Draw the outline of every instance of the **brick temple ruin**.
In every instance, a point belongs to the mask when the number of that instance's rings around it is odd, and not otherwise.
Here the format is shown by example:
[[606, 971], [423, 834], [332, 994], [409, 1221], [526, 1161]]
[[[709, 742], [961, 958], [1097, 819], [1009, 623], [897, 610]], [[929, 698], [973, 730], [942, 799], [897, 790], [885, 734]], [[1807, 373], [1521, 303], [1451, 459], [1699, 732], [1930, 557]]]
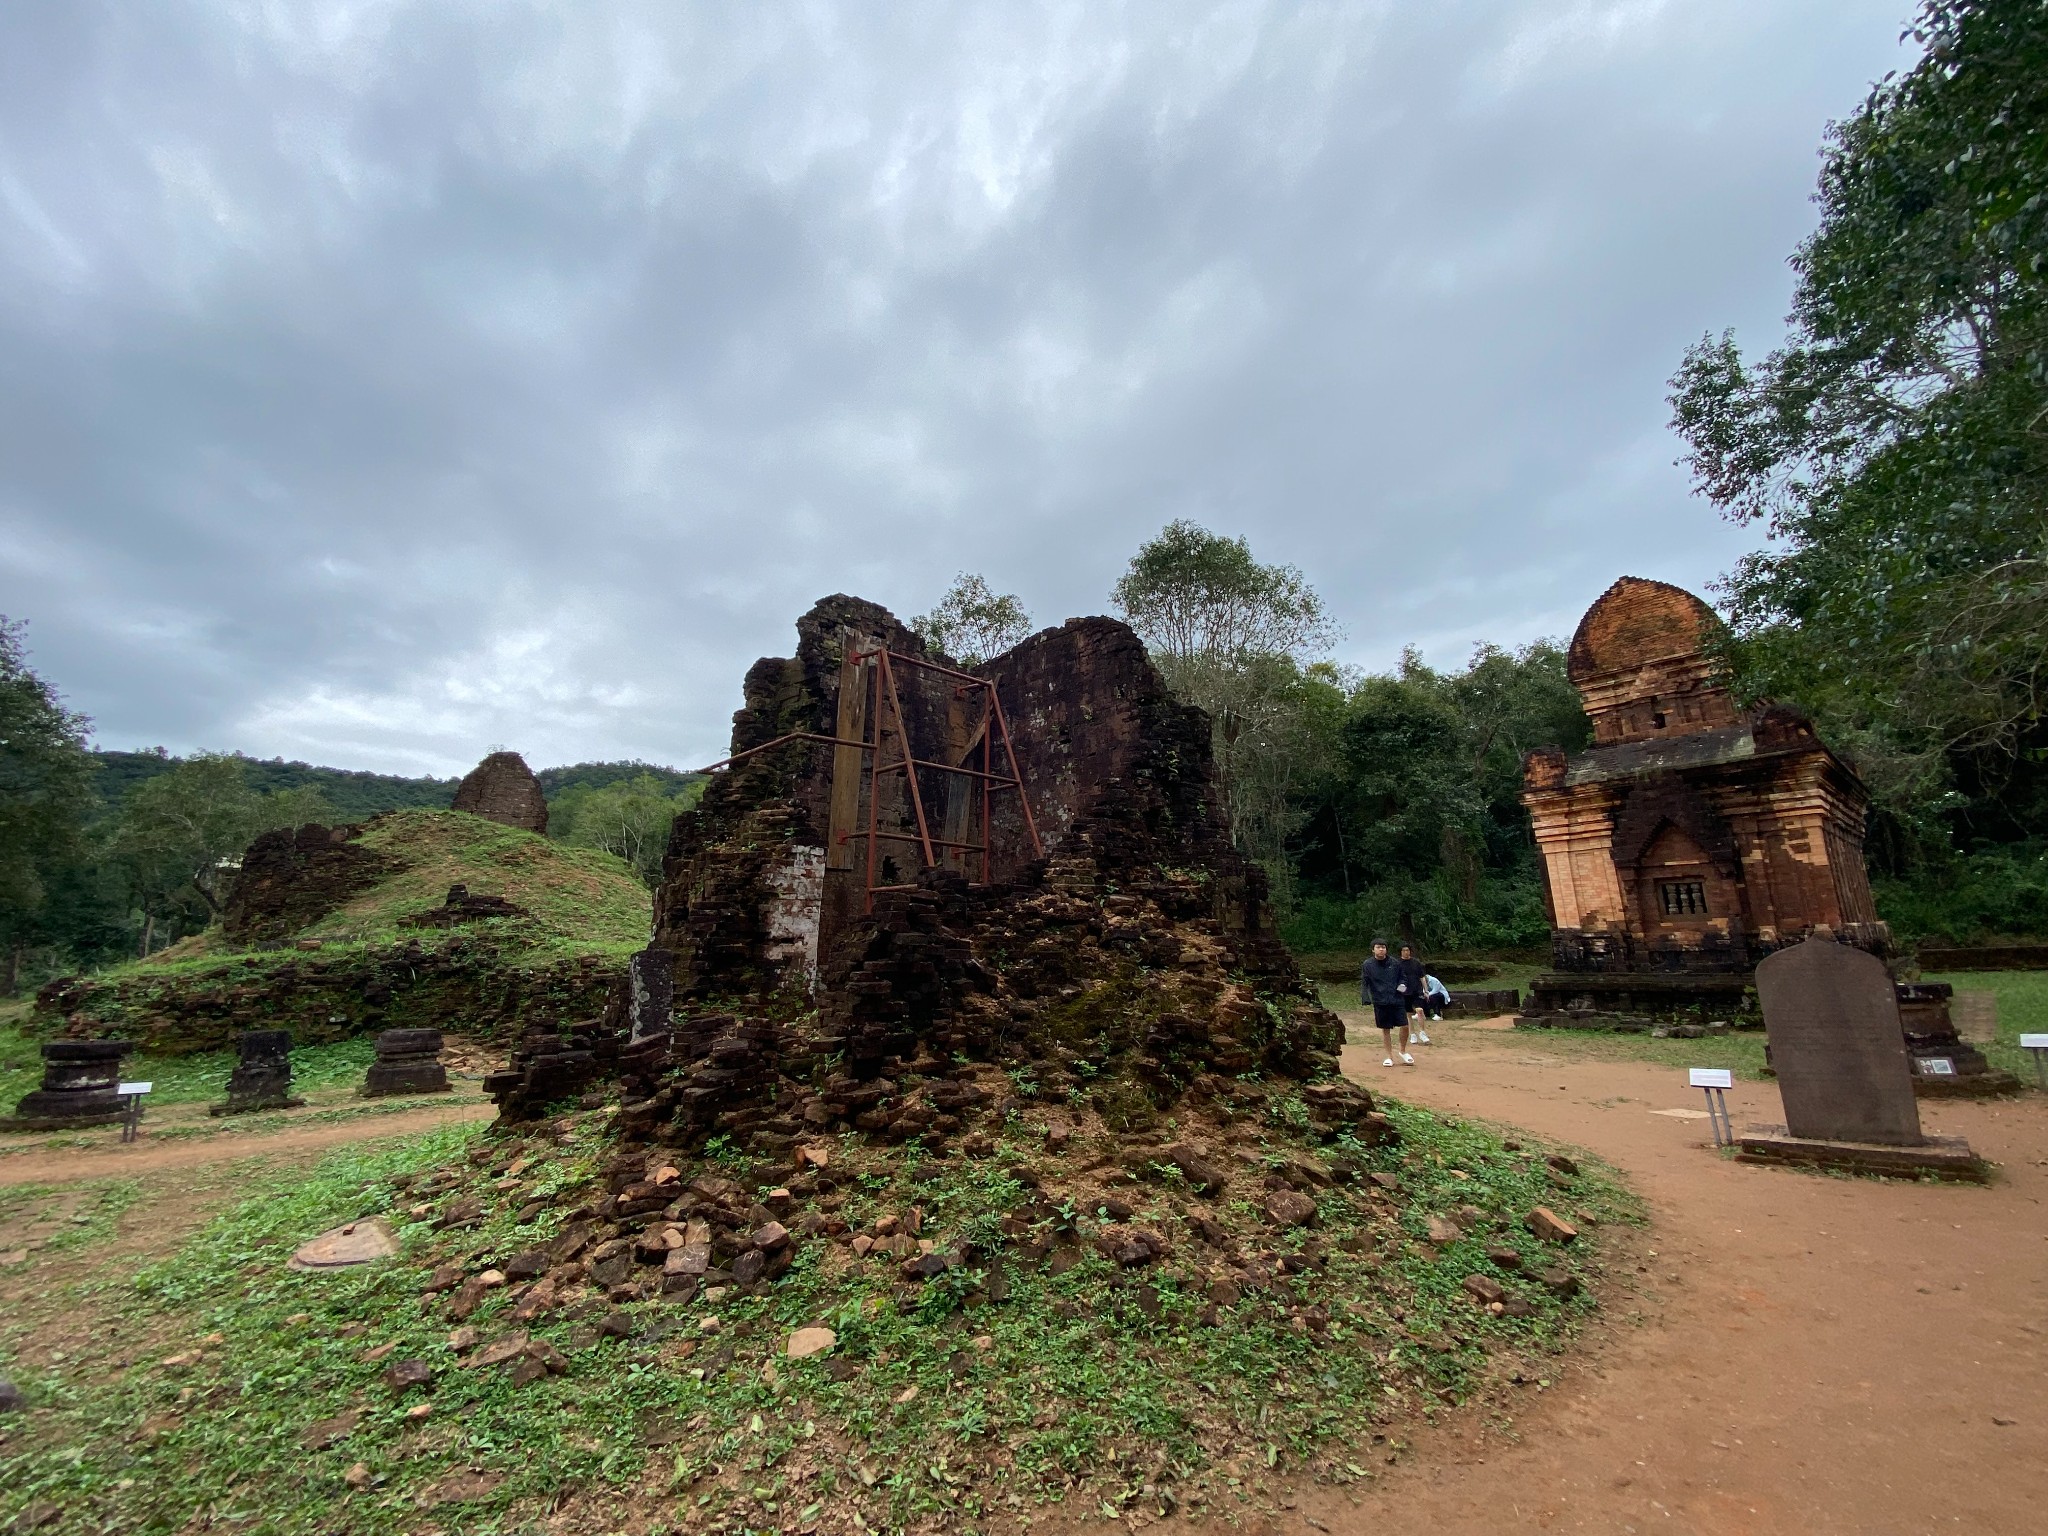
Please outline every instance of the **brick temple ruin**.
[[1889, 935], [1876, 916], [1862, 856], [1867, 793], [1854, 771], [1819, 739], [1803, 714], [1772, 703], [1744, 709], [1725, 685], [1709, 649], [1719, 622], [1700, 598], [1662, 582], [1624, 576], [1588, 609], [1570, 643], [1567, 668], [1593, 727], [1593, 745], [1575, 757], [1544, 749], [1526, 758], [1524, 794], [1544, 868], [1554, 970], [1532, 984], [1531, 1016], [1708, 1014], [1728, 1020], [1741, 1008], [1756, 961], [1787, 944], [1821, 934], [1882, 954]]
[[[620, 1074], [649, 1097], [626, 1104], [620, 1125], [682, 1144], [720, 1133], [775, 1149], [803, 1132], [838, 1125], [943, 1143], [990, 1095], [975, 1079], [991, 1063], [1025, 1064], [1046, 1087], [1088, 1085], [1107, 1119], [1141, 1123], [1183, 1094], [1229, 1096], [1235, 1075], [1259, 1069], [1300, 1080], [1331, 1074], [1343, 1033], [1276, 936], [1263, 876], [1232, 848], [1221, 809], [1206, 715], [1171, 699], [1135, 634], [1110, 618], [1072, 619], [973, 669], [956, 667], [880, 606], [835, 595], [799, 619], [795, 655], [758, 661], [748, 673], [727, 759], [695, 808], [676, 819], [655, 904], [654, 937], [602, 1026], [536, 1033], [490, 1089], [514, 1118], [594, 1077]], [[1366, 1120], [1370, 1098], [1339, 1079], [1310, 1084], [1311, 1112], [1348, 1125]]]
[[451, 808], [534, 833], [546, 835], [549, 812], [542, 787], [519, 752], [499, 750], [488, 754], [458, 785]]

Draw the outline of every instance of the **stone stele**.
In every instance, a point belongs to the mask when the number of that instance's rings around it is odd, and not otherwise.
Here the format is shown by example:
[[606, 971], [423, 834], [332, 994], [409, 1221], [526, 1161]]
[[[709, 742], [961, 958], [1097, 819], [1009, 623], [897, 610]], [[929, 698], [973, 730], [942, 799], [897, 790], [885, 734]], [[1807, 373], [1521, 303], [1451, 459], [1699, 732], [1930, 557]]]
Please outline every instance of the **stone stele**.
[[383, 1218], [375, 1217], [352, 1222], [320, 1234], [299, 1247], [289, 1262], [289, 1267], [301, 1270], [322, 1270], [360, 1265], [396, 1255], [398, 1248], [395, 1235]]
[[1828, 939], [1811, 939], [1767, 957], [1756, 969], [1756, 984], [1790, 1134], [1801, 1138], [1906, 1147], [1924, 1144], [1892, 980], [1883, 962], [1871, 954]]
[[489, 754], [459, 784], [451, 808], [544, 835], [548, 825], [548, 810], [541, 785], [520, 754], [506, 750]]

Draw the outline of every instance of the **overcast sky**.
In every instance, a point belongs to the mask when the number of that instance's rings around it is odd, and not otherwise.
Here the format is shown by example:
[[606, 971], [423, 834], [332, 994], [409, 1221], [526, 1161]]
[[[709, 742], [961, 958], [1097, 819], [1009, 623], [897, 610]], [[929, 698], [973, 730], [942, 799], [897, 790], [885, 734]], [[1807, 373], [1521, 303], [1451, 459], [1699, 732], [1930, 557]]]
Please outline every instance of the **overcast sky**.
[[395, 772], [460, 772], [497, 744], [544, 764], [635, 756], [685, 767], [721, 755], [747, 663], [789, 651], [796, 614], [840, 589], [919, 613], [964, 569], [1020, 595], [1039, 624], [1097, 611], [1136, 545], [1173, 517], [1191, 517], [1307, 572], [1345, 627], [1341, 660], [1385, 668], [1408, 642], [1452, 666], [1477, 642], [1567, 634], [1588, 602], [1623, 572], [1704, 587], [1752, 541], [1688, 495], [1663, 395], [1684, 346], [1711, 328], [1766, 346], [1779, 336], [1825, 128], [1898, 63], [1907, 0], [1522, 0], [1338, 5], [561, 5], [14, 0], [0, 11], [0, 611], [28, 621], [36, 666], [94, 719], [100, 746], [235, 750]]

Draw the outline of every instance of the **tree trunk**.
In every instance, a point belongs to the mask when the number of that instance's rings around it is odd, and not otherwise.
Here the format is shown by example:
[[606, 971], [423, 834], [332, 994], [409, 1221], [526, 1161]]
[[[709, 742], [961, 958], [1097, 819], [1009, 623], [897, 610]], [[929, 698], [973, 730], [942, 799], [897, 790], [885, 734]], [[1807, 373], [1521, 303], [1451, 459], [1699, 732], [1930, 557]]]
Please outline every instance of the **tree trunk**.
[[146, 959], [149, 953], [154, 927], [154, 912], [145, 911], [145, 923], [141, 939], [139, 958]]
[[1446, 826], [1443, 830], [1441, 840], [1441, 857], [1444, 864], [1454, 877], [1461, 901], [1468, 907], [1475, 904], [1478, 898], [1479, 860], [1461, 831], [1457, 828]]
[[18, 939], [10, 948], [7, 966], [7, 973], [5, 995], [11, 998], [18, 993], [25, 944]]

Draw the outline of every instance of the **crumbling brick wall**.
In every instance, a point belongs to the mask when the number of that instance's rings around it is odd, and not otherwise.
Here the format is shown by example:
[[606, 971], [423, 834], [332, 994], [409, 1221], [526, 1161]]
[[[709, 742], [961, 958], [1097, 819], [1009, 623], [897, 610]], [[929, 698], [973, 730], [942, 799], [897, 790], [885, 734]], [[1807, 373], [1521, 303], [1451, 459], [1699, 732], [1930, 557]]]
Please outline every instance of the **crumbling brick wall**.
[[[675, 955], [676, 1077], [627, 1117], [645, 1131], [665, 1124], [678, 1140], [715, 1133], [775, 1136], [841, 1123], [893, 1135], [943, 1135], [958, 1121], [973, 1063], [999, 1062], [1097, 1096], [1107, 1117], [1136, 1122], [1204, 1083], [1254, 1070], [1305, 1080], [1333, 1072], [1343, 1033], [1277, 937], [1262, 874], [1233, 850], [1221, 808], [1206, 716], [1173, 700], [1128, 627], [1099, 617], [1040, 632], [977, 672], [996, 684], [1043, 847], [1035, 851], [1014, 795], [993, 813], [990, 880], [973, 857], [906, 873], [868, 904], [864, 870], [853, 902], [820, 898], [815, 994], [787, 957], [788, 871], [847, 822], [846, 748], [794, 741], [737, 761], [675, 825], [656, 906], [656, 951]], [[800, 620], [798, 656], [756, 663], [733, 732], [736, 753], [799, 730], [843, 739], [849, 654], [882, 643], [904, 655], [926, 656], [924, 644], [876, 605], [834, 596]], [[956, 762], [962, 745], [961, 678], [904, 669], [898, 675], [914, 755]]]
[[544, 835], [548, 826], [548, 810], [542, 787], [520, 754], [506, 750], [489, 754], [458, 785], [451, 809]]
[[363, 829], [361, 825], [328, 826], [312, 823], [280, 829], [260, 834], [247, 849], [223, 912], [223, 932], [235, 944], [259, 945], [280, 942], [343, 905], [396, 869], [391, 861], [356, 841]]

